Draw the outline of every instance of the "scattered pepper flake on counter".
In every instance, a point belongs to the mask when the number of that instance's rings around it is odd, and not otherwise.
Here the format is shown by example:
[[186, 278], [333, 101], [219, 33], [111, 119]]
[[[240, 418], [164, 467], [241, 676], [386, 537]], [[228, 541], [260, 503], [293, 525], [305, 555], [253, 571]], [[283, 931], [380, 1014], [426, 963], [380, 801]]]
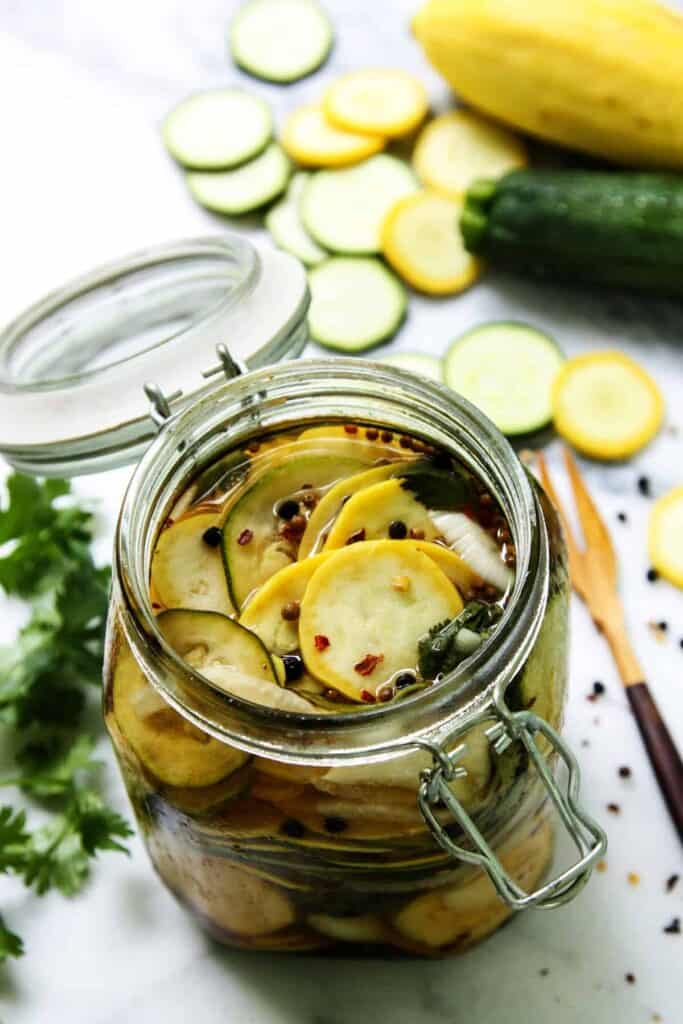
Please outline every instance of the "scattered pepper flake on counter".
[[627, 972], [625, 975], [625, 979], [628, 984], [635, 984], [636, 980], [635, 974], [631, 972]]
[[243, 546], [247, 545], [253, 538], [253, 531], [247, 528], [242, 530], [237, 539], [238, 545]]
[[621, 809], [617, 803], [611, 802], [607, 804], [607, 809], [610, 813], [615, 814], [619, 814]]
[[606, 690], [604, 683], [598, 680], [593, 683], [592, 692], [587, 696], [587, 700], [594, 702], [595, 701], [605, 694]]
[[607, 868], [607, 862], [604, 860], [600, 860], [596, 865], [596, 870], [600, 873], [606, 872]]
[[640, 494], [644, 497], [651, 497], [651, 490], [650, 479], [645, 475], [641, 475], [637, 481], [637, 487]]
[[632, 777], [632, 771], [630, 767], [626, 765], [621, 765], [618, 770], [619, 777], [623, 779], [628, 779]]
[[328, 637], [320, 634], [316, 634], [314, 638], [314, 643], [315, 647], [318, 651], [322, 651], [327, 649], [330, 645], [330, 641]]
[[640, 884], [640, 875], [635, 872], [629, 872], [627, 875], [627, 880], [629, 884], [635, 887]]
[[377, 666], [379, 664], [384, 660], [384, 654], [375, 655], [368, 652], [359, 662], [354, 665], [354, 670], [362, 676], [367, 676], [371, 674]]
[[621, 511], [617, 513], [617, 518], [619, 522], [623, 523], [627, 523], [628, 521], [628, 517], [626, 513], [622, 511]]
[[647, 581], [651, 583], [656, 582], [659, 578], [659, 573], [654, 567], [650, 567], [647, 571], [646, 576]]
[[680, 878], [679, 874], [672, 874], [667, 879], [665, 888], [667, 893], [673, 892], [678, 883]]
[[655, 621], [650, 619], [647, 624], [656, 641], [659, 643], [665, 642], [668, 629], [668, 624], [665, 620]]
[[664, 933], [677, 935], [681, 934], [681, 921], [680, 917], [674, 917], [668, 925], [663, 928]]

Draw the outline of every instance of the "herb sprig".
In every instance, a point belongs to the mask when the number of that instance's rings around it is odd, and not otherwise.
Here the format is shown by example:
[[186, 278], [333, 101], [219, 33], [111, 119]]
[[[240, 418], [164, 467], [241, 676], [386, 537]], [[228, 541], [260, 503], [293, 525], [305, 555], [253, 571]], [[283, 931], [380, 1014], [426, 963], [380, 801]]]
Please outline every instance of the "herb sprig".
[[[0, 586], [7, 594], [29, 600], [32, 614], [12, 645], [0, 648], [0, 723], [4, 747], [14, 751], [12, 768], [0, 781], [0, 787], [15, 787], [50, 813], [46, 824], [31, 830], [26, 811], [7, 803], [0, 807], [0, 873], [15, 875], [40, 896], [52, 888], [70, 896], [79, 890], [87, 879], [91, 861], [101, 849], [127, 852], [121, 841], [132, 833], [126, 821], [103, 802], [97, 787], [98, 762], [93, 758], [95, 739], [82, 729], [81, 718], [89, 699], [97, 699], [100, 684], [110, 569], [95, 566], [91, 552], [93, 513], [74, 502], [67, 480], [41, 481], [16, 473], [7, 480], [7, 502], [0, 510]], [[23, 943], [0, 915], [0, 961], [24, 954]]]
[[474, 652], [490, 634], [502, 613], [501, 608], [497, 605], [490, 605], [471, 600], [455, 618], [436, 624], [418, 643], [418, 662], [421, 675], [426, 679], [433, 679], [437, 676], [451, 671], [462, 661]]

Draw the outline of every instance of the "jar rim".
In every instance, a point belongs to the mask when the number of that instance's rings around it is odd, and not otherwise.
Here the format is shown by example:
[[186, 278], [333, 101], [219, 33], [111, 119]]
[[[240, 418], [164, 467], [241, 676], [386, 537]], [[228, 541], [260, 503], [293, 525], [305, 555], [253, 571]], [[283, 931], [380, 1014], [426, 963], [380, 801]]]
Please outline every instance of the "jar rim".
[[[169, 421], [146, 453], [130, 481], [121, 510], [115, 541], [115, 591], [123, 628], [136, 660], [163, 697], [185, 717], [213, 736], [249, 752], [297, 763], [330, 764], [362, 759], [367, 762], [392, 756], [411, 739], [424, 738], [437, 742], [492, 703], [495, 690], [512, 679], [524, 663], [542, 622], [548, 591], [548, 541], [538, 503], [526, 473], [508, 442], [486, 416], [461, 396], [440, 385], [397, 368], [364, 360], [335, 358], [282, 363], [275, 372], [265, 369], [236, 378]], [[154, 540], [175, 499], [194, 476], [228, 449], [264, 433], [296, 424], [330, 421], [349, 419], [405, 431], [436, 443], [471, 465], [496, 494], [507, 516], [517, 551], [517, 570], [512, 594], [496, 631], [473, 656], [441, 680], [404, 701], [375, 706], [348, 714], [298, 714], [257, 706], [219, 690], [175, 654], [156, 625], [147, 588]], [[328, 413], [320, 412], [323, 399]]]
[[254, 369], [297, 354], [303, 349], [308, 293], [304, 271], [296, 259], [273, 249], [258, 249], [241, 235], [229, 233], [169, 242], [143, 249], [92, 269], [38, 300], [0, 331], [0, 452], [15, 468], [44, 475], [74, 475], [135, 461], [156, 433], [144, 387], [151, 384], [178, 410], [213, 385], [213, 376], [222, 370], [215, 341], [230, 345], [232, 357]]

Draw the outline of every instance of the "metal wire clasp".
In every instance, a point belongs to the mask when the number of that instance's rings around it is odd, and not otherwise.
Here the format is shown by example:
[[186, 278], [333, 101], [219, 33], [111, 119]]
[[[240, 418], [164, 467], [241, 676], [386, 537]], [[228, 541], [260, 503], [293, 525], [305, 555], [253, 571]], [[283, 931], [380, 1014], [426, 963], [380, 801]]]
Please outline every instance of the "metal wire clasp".
[[[435, 744], [421, 743], [434, 757], [434, 765], [422, 772], [418, 795], [419, 808], [436, 841], [450, 856], [485, 869], [504, 903], [517, 910], [530, 907], [551, 908], [564, 904], [575, 897], [588, 880], [596, 861], [606, 852], [607, 840], [604, 830], [578, 805], [580, 774], [578, 763], [571, 750], [556, 731], [546, 722], [529, 711], [512, 712], [503, 704], [495, 709], [496, 719], [486, 733], [495, 754], [499, 755], [515, 740], [524, 746], [579, 853], [579, 858], [574, 864], [530, 893], [525, 892], [510, 876], [467, 812], [454, 795], [449, 785], [453, 779], [467, 774], [456, 762], [466, 747], [462, 744], [449, 754]], [[567, 768], [566, 785], [561, 789], [536, 741], [537, 734], [542, 734]], [[471, 842], [471, 848], [466, 848], [453, 841], [434, 812], [434, 806], [445, 805]]]

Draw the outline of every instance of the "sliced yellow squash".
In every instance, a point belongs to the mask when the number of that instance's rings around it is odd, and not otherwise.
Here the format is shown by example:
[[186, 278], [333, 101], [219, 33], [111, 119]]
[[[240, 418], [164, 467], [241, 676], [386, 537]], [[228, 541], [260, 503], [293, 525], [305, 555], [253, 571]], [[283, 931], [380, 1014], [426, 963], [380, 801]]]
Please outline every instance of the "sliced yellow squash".
[[683, 485], [672, 490], [657, 501], [653, 507], [650, 518], [648, 537], [648, 548], [651, 561], [655, 569], [665, 578], [677, 586], [683, 588]]
[[434, 562], [414, 547], [401, 541], [383, 540], [355, 544], [338, 551], [323, 562], [311, 578], [302, 601], [299, 629], [302, 656], [309, 671], [330, 686], [355, 699], [362, 699], [362, 690], [372, 694], [399, 671], [416, 667], [418, 639], [434, 624], [457, 615], [464, 607], [458, 592]]
[[325, 713], [322, 709], [314, 707], [309, 702], [287, 688], [267, 681], [248, 676], [227, 665], [213, 664], [202, 669], [202, 674], [218, 688], [248, 702], [277, 710], [300, 714], [321, 714]]
[[407, 541], [435, 562], [442, 571], [462, 595], [469, 595], [474, 587], [482, 583], [482, 578], [474, 572], [457, 553], [442, 545], [426, 541]]
[[364, 489], [394, 476], [400, 475], [401, 469], [408, 463], [398, 462], [376, 467], [354, 475], [342, 480], [327, 492], [311, 514], [299, 547], [298, 560], [306, 559], [318, 545], [322, 546], [322, 535], [325, 529], [331, 526], [347, 499]]
[[496, 178], [527, 163], [527, 154], [523, 143], [509, 130], [470, 111], [458, 110], [438, 116], [426, 126], [418, 139], [413, 156], [414, 168], [424, 184], [452, 196], [461, 196], [473, 181], [479, 177]]
[[416, 77], [402, 70], [377, 68], [354, 71], [333, 82], [324, 95], [323, 101], [325, 113], [332, 123], [344, 129], [394, 138], [407, 134], [419, 125], [427, 113], [428, 101], [425, 87]]
[[199, 609], [220, 612], [229, 616], [234, 610], [229, 595], [221, 551], [220, 518], [214, 511], [181, 518], [161, 533], [153, 556], [151, 568], [151, 586], [155, 600], [167, 608]]
[[283, 127], [281, 142], [286, 153], [300, 165], [316, 167], [336, 167], [358, 162], [384, 149], [385, 142], [383, 138], [338, 127], [327, 118], [322, 106], [311, 104], [294, 111], [287, 117]]
[[248, 759], [246, 755], [211, 737], [189, 722], [167, 704], [142, 673], [129, 648], [121, 647], [114, 671], [113, 688], [114, 717], [123, 736], [145, 767], [162, 782], [171, 786], [196, 787], [213, 785], [238, 768]]
[[329, 532], [323, 551], [329, 551], [343, 547], [350, 542], [377, 540], [388, 538], [390, 524], [394, 522], [404, 523], [407, 532], [420, 530], [423, 535], [417, 539], [433, 540], [440, 535], [432, 521], [425, 506], [418, 501], [410, 490], [403, 488], [401, 480], [397, 478], [385, 481], [366, 488], [351, 497], [345, 504]]
[[575, 357], [565, 362], [554, 382], [552, 397], [555, 426], [558, 432], [577, 449], [589, 456], [601, 459], [622, 459], [630, 457], [646, 445], [659, 430], [664, 415], [664, 400], [656, 383], [640, 365], [621, 352], [608, 350]]
[[278, 572], [263, 584], [248, 603], [240, 618], [240, 623], [257, 635], [269, 651], [278, 655], [286, 654], [299, 648], [298, 616], [285, 618], [287, 608], [300, 605], [309, 581], [315, 571], [330, 555], [320, 554], [313, 557], [293, 563]]
[[307, 428], [298, 436], [298, 443], [307, 445], [312, 441], [320, 442], [315, 446], [329, 448], [330, 453], [342, 457], [352, 456], [360, 459], [369, 465], [381, 459], [398, 457], [406, 459], [406, 451], [400, 447], [400, 435], [387, 431], [348, 424], [349, 425], [329, 424], [327, 425]]
[[408, 284], [421, 291], [436, 295], [454, 294], [465, 289], [477, 278], [480, 267], [478, 260], [465, 249], [459, 227], [459, 219], [463, 203], [462, 199], [449, 197], [434, 191], [424, 190], [405, 197], [393, 206], [384, 220], [381, 231], [381, 249], [387, 261]]

